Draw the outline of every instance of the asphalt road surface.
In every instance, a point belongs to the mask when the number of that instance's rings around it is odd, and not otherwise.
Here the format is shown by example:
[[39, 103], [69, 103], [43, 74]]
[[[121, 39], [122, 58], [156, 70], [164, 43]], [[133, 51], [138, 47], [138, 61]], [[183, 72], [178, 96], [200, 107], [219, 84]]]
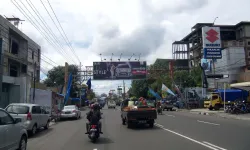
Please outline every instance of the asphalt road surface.
[[141, 126], [130, 129], [121, 124], [120, 111], [112, 109], [104, 109], [102, 122], [103, 124], [103, 133], [97, 143], [92, 143], [85, 134], [85, 125], [86, 121], [85, 117], [86, 111], [82, 113], [82, 118], [79, 120], [75, 120], [63, 121], [50, 127], [47, 131], [41, 131], [36, 135], [29, 138], [28, 145], [28, 150], [105, 150], [149, 150], [158, 149], [181, 150], [250, 150], [250, 134], [249, 130], [250, 126], [250, 121], [231, 120], [223, 118], [217, 118], [213, 116], [195, 115], [195, 114], [179, 112], [167, 112], [166, 110], [164, 115], [159, 115], [154, 128], [153, 129]]

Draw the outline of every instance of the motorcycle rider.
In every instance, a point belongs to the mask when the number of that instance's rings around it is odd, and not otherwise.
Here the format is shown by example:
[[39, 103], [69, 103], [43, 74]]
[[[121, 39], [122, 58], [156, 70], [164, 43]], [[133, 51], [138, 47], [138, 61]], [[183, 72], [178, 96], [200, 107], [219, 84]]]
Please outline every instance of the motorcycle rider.
[[99, 132], [102, 134], [101, 128], [102, 130], [102, 125], [100, 121], [101, 118], [100, 107], [98, 104], [93, 104], [91, 105], [91, 109], [87, 114], [87, 118], [89, 122], [87, 123], [86, 124], [86, 130], [87, 130], [86, 134], [90, 133], [89, 132], [90, 123], [91, 124], [97, 124], [99, 128]]
[[159, 100], [156, 105], [156, 106], [158, 113], [161, 113], [162, 112], [161, 103]]

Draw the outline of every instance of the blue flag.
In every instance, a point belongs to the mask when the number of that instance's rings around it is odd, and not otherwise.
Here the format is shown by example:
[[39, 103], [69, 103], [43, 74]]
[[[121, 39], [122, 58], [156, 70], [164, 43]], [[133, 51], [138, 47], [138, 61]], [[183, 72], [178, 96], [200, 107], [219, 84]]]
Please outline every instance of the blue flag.
[[68, 79], [68, 83], [67, 87], [64, 101], [64, 106], [66, 104], [70, 95], [70, 93], [72, 82], [72, 74], [70, 74]]
[[87, 84], [88, 88], [89, 91], [91, 88], [91, 78], [89, 78], [86, 84]]
[[161, 99], [161, 98], [158, 93], [154, 92], [150, 87], [149, 90], [150, 94], [152, 94], [155, 98], [160, 99]]

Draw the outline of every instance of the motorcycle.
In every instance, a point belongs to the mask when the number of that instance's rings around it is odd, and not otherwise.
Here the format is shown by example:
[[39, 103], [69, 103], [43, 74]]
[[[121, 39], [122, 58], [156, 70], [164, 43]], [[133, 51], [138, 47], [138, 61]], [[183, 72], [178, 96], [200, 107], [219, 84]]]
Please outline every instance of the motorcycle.
[[159, 106], [157, 109], [157, 113], [160, 114], [162, 114], [162, 106]]
[[92, 125], [94, 124], [90, 125], [89, 135], [88, 136], [90, 140], [94, 143], [96, 142], [100, 135], [98, 127], [98, 125]]

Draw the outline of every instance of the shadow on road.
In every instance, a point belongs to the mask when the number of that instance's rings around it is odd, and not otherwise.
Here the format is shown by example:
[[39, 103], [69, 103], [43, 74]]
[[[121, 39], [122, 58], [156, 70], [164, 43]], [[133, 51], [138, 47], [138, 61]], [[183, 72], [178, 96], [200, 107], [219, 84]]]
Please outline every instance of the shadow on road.
[[29, 135], [29, 137], [30, 139], [37, 138], [44, 136], [54, 130], [52, 129], [54, 128], [49, 128], [46, 130], [42, 129], [38, 130], [36, 134], [34, 135]]
[[114, 143], [114, 141], [108, 138], [104, 137], [100, 137], [96, 143], [94, 144], [109, 144]]
[[157, 130], [162, 129], [160, 128], [156, 126], [155, 126], [152, 128], [149, 127], [149, 125], [136, 125], [134, 126], [130, 129], [135, 130]]

